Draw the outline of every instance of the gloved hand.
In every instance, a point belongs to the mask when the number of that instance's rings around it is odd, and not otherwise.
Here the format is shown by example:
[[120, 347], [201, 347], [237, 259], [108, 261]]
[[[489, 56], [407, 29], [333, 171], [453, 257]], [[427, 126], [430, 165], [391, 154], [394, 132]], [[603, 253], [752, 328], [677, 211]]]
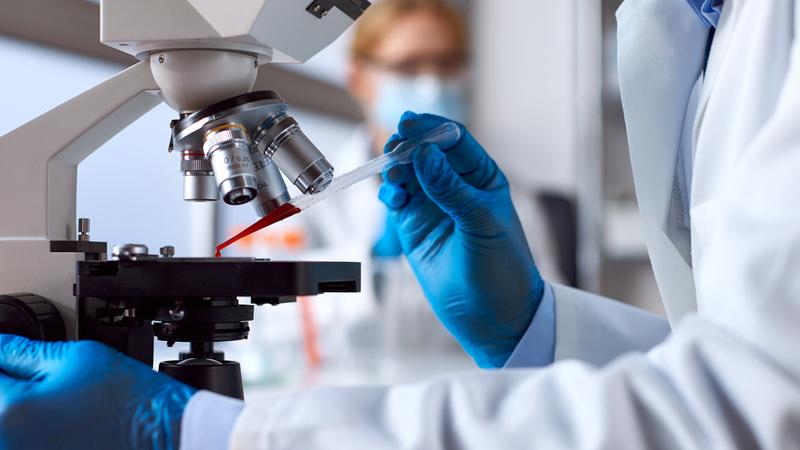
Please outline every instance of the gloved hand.
[[[379, 197], [390, 209], [402, 247], [436, 314], [465, 350], [482, 367], [502, 367], [529, 326], [543, 296], [544, 284], [535, 265], [521, 225], [511, 200], [508, 181], [496, 164], [462, 125], [463, 137], [455, 146], [441, 149], [431, 145], [422, 148], [413, 156], [413, 165], [397, 166], [385, 173]], [[408, 112], [401, 119], [398, 133], [389, 142], [385, 150], [390, 151], [400, 141], [419, 135], [448, 121], [443, 118], [431, 115], [419, 115]]]
[[89, 341], [45, 343], [14, 336], [0, 335], [0, 449], [178, 449], [180, 425], [184, 407], [195, 390], [166, 376], [154, 372], [148, 367], [98, 343]]

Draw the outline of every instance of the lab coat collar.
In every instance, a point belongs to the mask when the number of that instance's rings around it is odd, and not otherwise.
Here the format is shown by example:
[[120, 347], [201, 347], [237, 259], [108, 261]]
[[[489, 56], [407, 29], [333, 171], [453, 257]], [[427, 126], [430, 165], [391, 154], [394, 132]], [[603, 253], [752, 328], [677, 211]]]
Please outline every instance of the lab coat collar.
[[708, 57], [707, 67], [705, 75], [705, 87], [700, 102], [697, 121], [695, 128], [695, 142], [697, 134], [702, 126], [709, 101], [719, 78], [722, 65], [722, 61], [728, 53], [732, 33], [735, 28], [735, 23], [740, 15], [739, 11], [742, 5], [741, 1], [728, 1], [722, 10], [718, 26], [714, 38], [714, 44]]
[[673, 193], [675, 170], [687, 108], [692, 90], [701, 73], [704, 63], [709, 29], [704, 26], [686, 0], [626, 0], [617, 12], [618, 28], [620, 89], [624, 109], [635, 184], [644, 232], [659, 287], [668, 287], [660, 291], [672, 320], [694, 309], [695, 295], [691, 268], [667, 234], [669, 211]]
[[723, 5], [723, 0], [687, 0], [695, 11], [701, 21], [708, 27], [716, 27], [718, 23]]

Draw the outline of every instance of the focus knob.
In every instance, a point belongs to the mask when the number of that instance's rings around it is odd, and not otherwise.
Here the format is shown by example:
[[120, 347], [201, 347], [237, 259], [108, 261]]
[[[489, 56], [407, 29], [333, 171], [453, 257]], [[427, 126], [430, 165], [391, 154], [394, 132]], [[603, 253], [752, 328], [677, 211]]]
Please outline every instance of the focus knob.
[[62, 341], [67, 339], [66, 330], [61, 316], [51, 302], [42, 297], [28, 293], [0, 295], [0, 333], [16, 335], [36, 340], [53, 341]]

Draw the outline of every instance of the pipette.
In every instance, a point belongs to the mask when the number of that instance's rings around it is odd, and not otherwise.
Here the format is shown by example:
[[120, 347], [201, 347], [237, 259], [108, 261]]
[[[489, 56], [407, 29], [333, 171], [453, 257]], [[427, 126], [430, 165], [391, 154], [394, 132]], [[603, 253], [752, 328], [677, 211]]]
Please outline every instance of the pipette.
[[435, 144], [447, 147], [455, 144], [461, 139], [461, 128], [454, 123], [449, 122], [419, 136], [403, 141], [390, 152], [375, 158], [358, 168], [335, 178], [325, 190], [320, 193], [300, 195], [293, 198], [290, 202], [300, 210], [304, 210], [319, 202], [360, 182], [379, 174], [397, 165], [411, 163], [414, 152], [424, 144]]
[[412, 163], [414, 152], [425, 144], [435, 144], [445, 148], [455, 145], [462, 137], [461, 127], [451, 121], [432, 130], [410, 139], [401, 142], [390, 152], [375, 158], [351, 172], [335, 177], [328, 187], [321, 192], [296, 196], [287, 203], [275, 210], [232, 238], [216, 247], [216, 256], [220, 257], [221, 251], [239, 240], [273, 224], [295, 215], [321, 201], [362, 181], [373, 177], [397, 165]]

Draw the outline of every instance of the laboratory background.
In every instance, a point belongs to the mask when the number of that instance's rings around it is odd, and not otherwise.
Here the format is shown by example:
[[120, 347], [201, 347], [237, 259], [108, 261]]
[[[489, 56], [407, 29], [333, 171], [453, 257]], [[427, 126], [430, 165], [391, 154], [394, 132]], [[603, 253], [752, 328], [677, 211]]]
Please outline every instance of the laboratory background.
[[[663, 314], [639, 225], [615, 67], [615, 13], [619, 0], [512, 0], [494, 1], [460, 0], [452, 3], [463, 14], [467, 43], [464, 56], [465, 122], [510, 178], [515, 201], [538, 263], [548, 279], [627, 301], [654, 312]], [[403, 257], [377, 250], [385, 234], [385, 207], [377, 200], [378, 179], [364, 183], [316, 208], [245, 239], [231, 248], [225, 255], [283, 260], [352, 261], [362, 262], [362, 292], [358, 294], [329, 294], [275, 307], [258, 306], [248, 340], [221, 346], [229, 358], [241, 362], [248, 400], [263, 394], [312, 386], [413, 381], [475, 366], [435, 319]], [[92, 238], [113, 245], [129, 242], [144, 243], [154, 250], [170, 244], [181, 257], [212, 256], [215, 245], [258, 219], [253, 207], [183, 201], [179, 155], [169, 153], [171, 108], [163, 103], [119, 134], [78, 166], [78, 216], [92, 219]], [[134, 64], [134, 58], [99, 44], [99, 3], [81, 0], [1, 0], [7, 14], [0, 14], [0, 105], [0, 136]], [[307, 134], [341, 174], [375, 156], [364, 142], [366, 113], [349, 91], [354, 33], [352, 29], [304, 65], [274, 64], [261, 68], [256, 88], [278, 90]], [[171, 358], [177, 351], [157, 342], [156, 361]]]

